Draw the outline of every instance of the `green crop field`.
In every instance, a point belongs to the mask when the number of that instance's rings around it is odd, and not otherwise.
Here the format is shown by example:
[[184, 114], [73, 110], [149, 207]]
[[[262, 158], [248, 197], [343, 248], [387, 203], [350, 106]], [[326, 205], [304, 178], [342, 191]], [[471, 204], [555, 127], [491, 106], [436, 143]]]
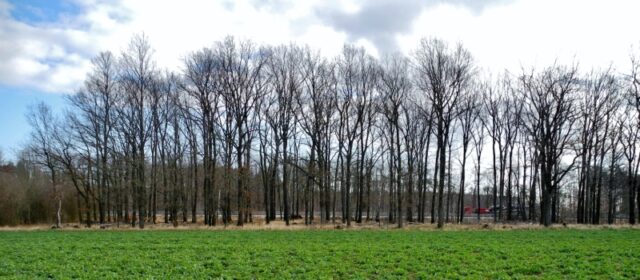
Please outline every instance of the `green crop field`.
[[640, 230], [524, 230], [502, 231], [419, 231], [363, 230], [355, 231], [301, 230], [297, 231], [66, 231], [0, 232], [0, 278], [16, 278], [23, 279], [46, 278], [62, 279], [77, 278], [103, 279], [116, 278], [145, 278], [161, 279], [194, 278], [278, 279], [287, 278], [337, 279], [406, 278], [426, 279], [483, 278], [497, 279], [504, 278], [619, 279], [640, 277]]

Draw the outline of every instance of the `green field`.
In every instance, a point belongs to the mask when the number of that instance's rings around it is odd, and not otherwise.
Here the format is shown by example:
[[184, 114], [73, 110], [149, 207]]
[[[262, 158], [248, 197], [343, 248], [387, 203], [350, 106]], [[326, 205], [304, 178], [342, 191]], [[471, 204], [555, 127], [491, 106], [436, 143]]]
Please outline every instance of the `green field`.
[[301, 230], [297, 231], [66, 231], [0, 232], [0, 278], [53, 278], [58, 279], [81, 278], [101, 279], [116, 278], [144, 278], [165, 279], [188, 278], [234, 278], [247, 279], [318, 278], [351, 279], [390, 278], [445, 279], [462, 278], [548, 278], [577, 279], [584, 278], [619, 279], [640, 277], [640, 230], [538, 230], [490, 231], [400, 231], [386, 230], [332, 231]]

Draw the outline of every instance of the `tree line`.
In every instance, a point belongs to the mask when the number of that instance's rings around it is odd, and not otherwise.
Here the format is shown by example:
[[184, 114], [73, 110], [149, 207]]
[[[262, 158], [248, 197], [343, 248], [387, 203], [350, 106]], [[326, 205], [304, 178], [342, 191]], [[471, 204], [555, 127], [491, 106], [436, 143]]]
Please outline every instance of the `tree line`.
[[[563, 65], [557, 63], [541, 69], [532, 68], [490, 77], [476, 65], [470, 52], [460, 44], [451, 44], [435, 38], [424, 38], [409, 55], [394, 53], [377, 58], [358, 47], [346, 44], [339, 55], [330, 59], [304, 45], [291, 44], [276, 46], [259, 45], [231, 37], [186, 55], [179, 70], [171, 71], [157, 66], [148, 37], [136, 34], [122, 53], [102, 52], [92, 59], [93, 68], [77, 92], [68, 96], [68, 110], [56, 114], [44, 103], [34, 105], [27, 116], [32, 128], [31, 141], [24, 154], [47, 178], [57, 225], [64, 219], [61, 208], [75, 208], [74, 219], [89, 226], [95, 223], [113, 223], [144, 227], [146, 223], [203, 223], [210, 226], [234, 223], [239, 226], [262, 218], [267, 224], [280, 218], [288, 225], [295, 219], [302, 219], [305, 224], [382, 222], [402, 226], [406, 223], [458, 223], [486, 219], [497, 222], [526, 221], [548, 225], [566, 221], [595, 224], [612, 223], [621, 218], [634, 225], [640, 199], [638, 188], [640, 105], [640, 62], [632, 56], [630, 70], [619, 73], [614, 68], [580, 71], [577, 64]], [[491, 208], [488, 215], [480, 209]]]

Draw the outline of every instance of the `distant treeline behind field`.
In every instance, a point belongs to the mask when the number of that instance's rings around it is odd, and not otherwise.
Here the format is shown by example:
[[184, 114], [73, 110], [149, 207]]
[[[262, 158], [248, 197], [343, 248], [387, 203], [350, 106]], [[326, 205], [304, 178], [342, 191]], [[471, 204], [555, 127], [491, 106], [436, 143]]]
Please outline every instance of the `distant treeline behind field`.
[[478, 208], [490, 208], [493, 221], [531, 221], [547, 225], [560, 222], [614, 223], [617, 217], [634, 224], [640, 203], [638, 172], [640, 161], [640, 62], [634, 53], [627, 69], [579, 69], [576, 64], [524, 69], [519, 73], [504, 73], [491, 78], [477, 67], [471, 54], [460, 44], [452, 45], [438, 39], [423, 39], [408, 56], [398, 53], [375, 58], [357, 46], [345, 45], [340, 56], [328, 58], [307, 47], [298, 45], [267, 46], [229, 38], [186, 55], [181, 69], [165, 69], [155, 64], [152, 47], [145, 35], [136, 35], [122, 53], [101, 52], [92, 61], [94, 67], [76, 93], [67, 97], [70, 110], [54, 113], [46, 103], [33, 104], [27, 117], [32, 127], [31, 139], [15, 163], [2, 163], [0, 170], [0, 225], [75, 222], [86, 224], [120, 223], [143, 228], [146, 223], [202, 223], [209, 225], [250, 223], [258, 211], [268, 221], [301, 218], [306, 223], [359, 223], [376, 220], [402, 227], [404, 223], [426, 223], [471, 222], [481, 217]]

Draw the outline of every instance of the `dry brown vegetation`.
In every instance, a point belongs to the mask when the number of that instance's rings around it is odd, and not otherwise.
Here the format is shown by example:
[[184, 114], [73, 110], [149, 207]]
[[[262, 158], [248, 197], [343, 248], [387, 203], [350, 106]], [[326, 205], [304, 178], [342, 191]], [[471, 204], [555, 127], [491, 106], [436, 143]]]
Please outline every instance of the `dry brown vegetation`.
[[[294, 220], [288, 227], [283, 220], [272, 221], [268, 224], [261, 218], [254, 218], [254, 222], [245, 224], [244, 226], [237, 226], [234, 222], [227, 225], [207, 226], [201, 220], [197, 224], [187, 223], [181, 223], [174, 227], [171, 223], [164, 223], [148, 224], [144, 230], [210, 230], [214, 231], [223, 230], [281, 230], [285, 231], [298, 230], [407, 230], [430, 231], [440, 230], [449, 231], [486, 230], [497, 231], [520, 230], [541, 230], [546, 228], [542, 225], [535, 223], [482, 223], [446, 224], [443, 229], [438, 229], [436, 224], [409, 223], [404, 225], [404, 227], [399, 229], [396, 224], [380, 223], [372, 221], [358, 224], [354, 223], [349, 227], [342, 223], [338, 222], [334, 223], [305, 225], [302, 220]], [[97, 224], [88, 229], [84, 224], [72, 223], [67, 223], [57, 230], [72, 231], [97, 230], [116, 230], [120, 231], [137, 230], [141, 230], [124, 223], [119, 224], [114, 223], [101, 225]], [[555, 224], [550, 227], [552, 229], [573, 229], [582, 230], [605, 229], [640, 229], [640, 225], [619, 224], [609, 225], [563, 224]], [[48, 230], [52, 229], [52, 225], [46, 224], [7, 226], [0, 227], [0, 231], [29, 231]]]

